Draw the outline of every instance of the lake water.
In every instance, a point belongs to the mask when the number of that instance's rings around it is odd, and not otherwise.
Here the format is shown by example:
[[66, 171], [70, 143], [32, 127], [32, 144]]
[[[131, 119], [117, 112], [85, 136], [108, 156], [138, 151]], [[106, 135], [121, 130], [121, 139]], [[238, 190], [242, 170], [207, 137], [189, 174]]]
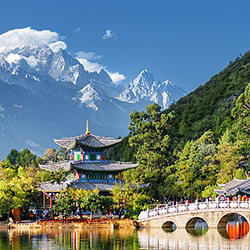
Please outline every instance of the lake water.
[[17, 250], [22, 249], [28, 250], [49, 249], [67, 250], [92, 249], [92, 250], [99, 249], [105, 250], [112, 249], [116, 250], [123, 249], [166, 249], [170, 250], [175, 249], [193, 249], [209, 249], [214, 250], [231, 249], [235, 250], [239, 249], [243, 250], [250, 249], [250, 238], [249, 234], [235, 224], [229, 228], [229, 235], [226, 229], [218, 231], [217, 229], [208, 229], [201, 224], [194, 229], [178, 229], [172, 232], [160, 228], [135, 230], [131, 229], [113, 229], [97, 228], [67, 229], [18, 229], [0, 230], [0, 238], [1, 236], [0, 246], [0, 250], [13, 249]]

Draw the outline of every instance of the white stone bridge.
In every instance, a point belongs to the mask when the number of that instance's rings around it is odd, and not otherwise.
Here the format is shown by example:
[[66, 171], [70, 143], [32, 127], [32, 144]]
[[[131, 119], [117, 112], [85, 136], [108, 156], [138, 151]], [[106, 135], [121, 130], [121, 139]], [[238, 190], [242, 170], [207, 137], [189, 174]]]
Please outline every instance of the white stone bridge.
[[226, 227], [226, 225], [231, 216], [235, 214], [238, 214], [244, 217], [250, 226], [250, 201], [240, 201], [236, 202], [234, 201], [212, 202], [207, 202], [200, 202], [172, 205], [174, 206], [165, 206], [161, 207], [157, 206], [155, 209], [143, 211], [140, 214], [137, 221], [139, 227], [143, 228], [146, 227], [171, 227], [174, 223], [177, 228], [187, 228], [194, 227], [197, 221], [197, 220], [201, 219], [205, 221], [209, 228], [219, 228]]

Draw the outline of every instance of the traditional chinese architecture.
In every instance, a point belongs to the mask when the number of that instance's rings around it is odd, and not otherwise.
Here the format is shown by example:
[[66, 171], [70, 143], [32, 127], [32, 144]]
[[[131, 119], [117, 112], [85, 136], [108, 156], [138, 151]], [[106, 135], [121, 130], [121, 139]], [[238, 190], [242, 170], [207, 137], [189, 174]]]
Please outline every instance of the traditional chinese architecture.
[[59, 162], [49, 162], [45, 165], [40, 165], [40, 167], [46, 170], [53, 171], [63, 170], [66, 174], [65, 182], [51, 184], [50, 182], [40, 183], [39, 189], [43, 192], [44, 200], [44, 208], [47, 196], [50, 200], [50, 207], [52, 207], [52, 200], [60, 191], [69, 187], [87, 190], [93, 190], [97, 187], [101, 194], [108, 194], [115, 186], [116, 182], [122, 182], [122, 172], [136, 167], [140, 164], [125, 163], [121, 162], [114, 162], [110, 161], [107, 149], [112, 146], [120, 142], [123, 139], [116, 139], [108, 137], [101, 137], [90, 134], [88, 122], [87, 120], [87, 129], [85, 134], [80, 136], [58, 139], [54, 139], [55, 143], [67, 149], [68, 159], [67, 161]]
[[249, 178], [245, 180], [234, 179], [231, 181], [227, 183], [223, 184], [218, 184], [220, 188], [221, 189], [214, 189], [214, 191], [218, 194], [225, 195], [223, 194], [230, 195], [234, 195], [239, 194], [244, 195], [242, 194], [250, 195], [250, 178]]

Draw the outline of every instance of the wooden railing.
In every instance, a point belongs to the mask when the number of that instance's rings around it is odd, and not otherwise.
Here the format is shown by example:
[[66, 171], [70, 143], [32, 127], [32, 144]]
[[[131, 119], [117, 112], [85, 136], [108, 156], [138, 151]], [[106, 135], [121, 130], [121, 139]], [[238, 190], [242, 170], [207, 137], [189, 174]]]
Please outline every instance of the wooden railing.
[[196, 201], [195, 203], [190, 203], [180, 204], [176, 203], [176, 205], [169, 206], [167, 205], [161, 206], [157, 205], [154, 209], [143, 211], [139, 214], [138, 219], [145, 219], [151, 217], [159, 216], [173, 213], [193, 211], [202, 210], [207, 211], [205, 210], [226, 209], [234, 209], [238, 208], [245, 209], [250, 209], [250, 200], [248, 201], [215, 201], [209, 202], [211, 201], [200, 202]]

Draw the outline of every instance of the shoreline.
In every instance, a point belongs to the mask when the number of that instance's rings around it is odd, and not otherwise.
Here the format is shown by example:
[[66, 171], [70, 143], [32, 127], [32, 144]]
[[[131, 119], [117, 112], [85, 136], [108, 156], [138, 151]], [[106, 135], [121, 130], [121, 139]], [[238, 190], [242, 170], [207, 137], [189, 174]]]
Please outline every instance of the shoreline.
[[73, 228], [86, 228], [90, 227], [105, 228], [117, 229], [122, 228], [135, 228], [135, 225], [133, 220], [129, 219], [123, 219], [119, 220], [115, 219], [94, 219], [90, 221], [85, 219], [79, 220], [73, 220], [67, 219], [69, 220], [57, 220], [35, 221], [37, 222], [29, 221], [25, 221], [13, 223], [0, 222], [0, 229], [33, 229], [54, 228], [62, 229]]

